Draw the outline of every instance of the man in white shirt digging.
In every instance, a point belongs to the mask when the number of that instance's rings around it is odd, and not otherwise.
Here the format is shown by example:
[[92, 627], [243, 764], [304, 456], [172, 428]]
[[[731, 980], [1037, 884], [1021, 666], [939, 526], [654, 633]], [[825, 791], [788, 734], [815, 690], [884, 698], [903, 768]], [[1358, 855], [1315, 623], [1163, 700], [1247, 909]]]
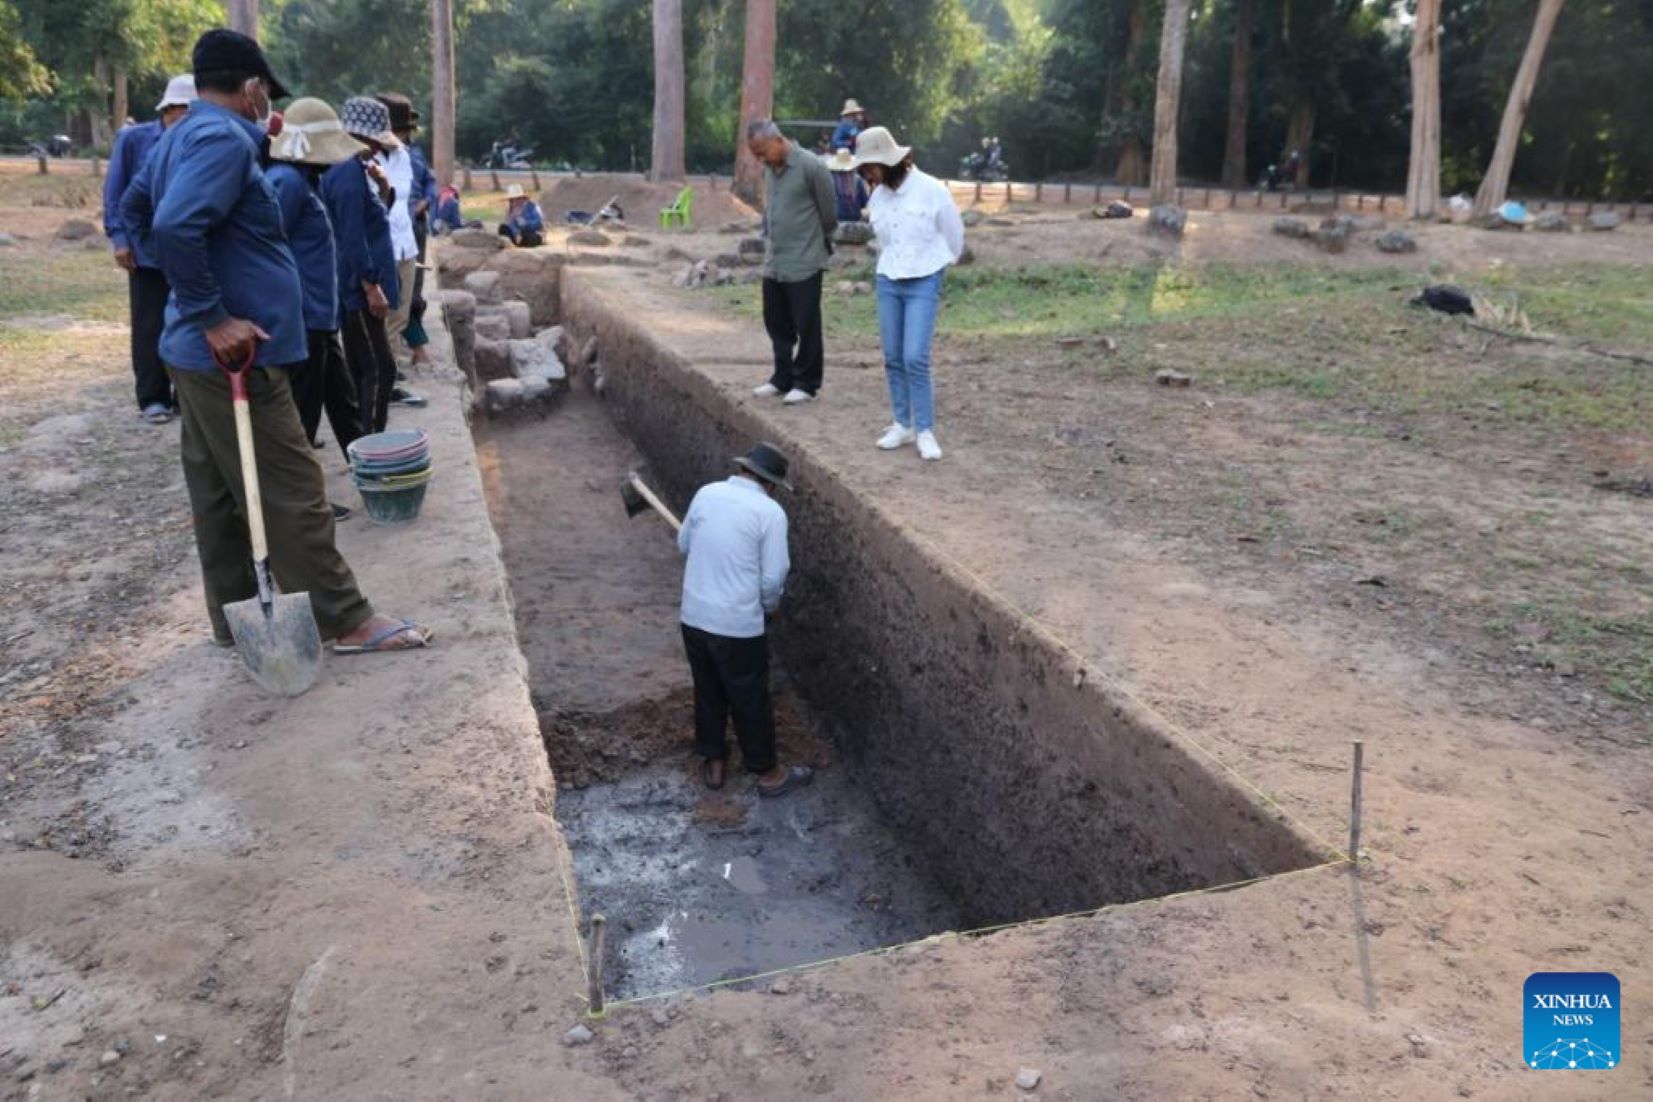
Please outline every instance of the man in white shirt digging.
[[708, 484], [696, 493], [679, 532], [679, 550], [687, 557], [681, 611], [681, 627], [695, 688], [696, 753], [702, 758], [701, 777], [709, 789], [723, 788], [728, 753], [726, 730], [732, 714], [744, 769], [757, 777], [755, 788], [762, 797], [778, 796], [809, 782], [813, 772], [806, 766], [783, 767], [777, 761], [765, 618], [778, 609], [789, 570], [786, 513], [773, 498], [778, 488], [786, 488], [787, 458], [770, 444], [760, 444], [734, 462], [739, 470], [726, 481]]

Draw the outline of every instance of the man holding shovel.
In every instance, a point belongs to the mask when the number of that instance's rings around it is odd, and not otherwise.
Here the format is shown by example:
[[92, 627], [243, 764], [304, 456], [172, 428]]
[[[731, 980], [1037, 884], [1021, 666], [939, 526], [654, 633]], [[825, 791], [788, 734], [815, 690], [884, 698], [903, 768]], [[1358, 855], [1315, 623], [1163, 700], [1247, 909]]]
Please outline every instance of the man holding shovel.
[[693, 499], [678, 534], [679, 551], [687, 557], [681, 609], [681, 627], [695, 688], [696, 753], [702, 758], [702, 779], [709, 789], [723, 788], [727, 755], [726, 727], [732, 714], [744, 769], [757, 776], [756, 788], [761, 797], [779, 796], [811, 780], [809, 766], [783, 766], [777, 761], [765, 621], [779, 606], [789, 569], [786, 513], [773, 498], [778, 488], [786, 488], [787, 458], [770, 444], [758, 444], [748, 455], [735, 459], [736, 473], [729, 479], [702, 487]]
[[287, 595], [308, 592], [316, 626], [341, 654], [426, 646], [430, 634], [413, 623], [375, 614], [335, 546], [333, 515], [327, 503], [323, 476], [299, 420], [287, 373], [309, 355], [300, 276], [284, 233], [276, 198], [258, 163], [272, 99], [286, 97], [256, 41], [234, 32], [213, 29], [194, 46], [193, 67], [199, 98], [182, 121], [168, 130], [123, 198], [123, 222], [151, 248], [172, 289], [160, 348], [182, 412], [181, 449], [214, 643], [235, 643], [224, 608], [262, 596], [254, 568], [248, 504], [227, 369], [252, 364], [246, 378], [258, 485], [271, 570]]

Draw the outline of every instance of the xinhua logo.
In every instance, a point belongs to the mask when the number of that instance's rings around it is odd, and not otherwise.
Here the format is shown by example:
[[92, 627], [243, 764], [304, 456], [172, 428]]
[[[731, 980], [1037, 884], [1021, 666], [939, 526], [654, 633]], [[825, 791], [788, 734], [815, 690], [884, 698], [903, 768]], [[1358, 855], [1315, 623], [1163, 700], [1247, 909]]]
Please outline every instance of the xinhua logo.
[[1621, 1013], [1619, 980], [1606, 972], [1543, 972], [1530, 975], [1524, 986], [1524, 1061], [1529, 1068], [1540, 1070], [1605, 1070], [1615, 1068], [1620, 1060]]

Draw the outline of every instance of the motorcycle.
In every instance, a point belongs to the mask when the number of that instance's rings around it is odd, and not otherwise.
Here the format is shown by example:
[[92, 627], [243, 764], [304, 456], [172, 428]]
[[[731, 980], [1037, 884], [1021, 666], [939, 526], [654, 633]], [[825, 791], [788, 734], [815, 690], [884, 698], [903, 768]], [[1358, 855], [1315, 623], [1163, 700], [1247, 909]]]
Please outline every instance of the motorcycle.
[[482, 167], [489, 169], [506, 169], [527, 170], [533, 168], [528, 158], [533, 154], [531, 149], [496, 140], [483, 159]]
[[983, 182], [1001, 182], [1009, 179], [1010, 171], [1008, 164], [1003, 160], [1001, 145], [997, 138], [983, 139], [981, 150], [968, 155], [960, 161], [960, 174], [962, 179]]
[[68, 156], [72, 152], [73, 146], [72, 140], [68, 135], [57, 134], [44, 141], [32, 141], [27, 144], [31, 156], [60, 158]]

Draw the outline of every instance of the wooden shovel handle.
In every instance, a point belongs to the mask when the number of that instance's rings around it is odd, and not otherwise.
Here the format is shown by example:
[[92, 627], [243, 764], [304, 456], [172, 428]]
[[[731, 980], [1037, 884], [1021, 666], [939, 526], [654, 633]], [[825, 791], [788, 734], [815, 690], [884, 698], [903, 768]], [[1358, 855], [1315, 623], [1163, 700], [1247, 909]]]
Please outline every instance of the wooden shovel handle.
[[268, 560], [268, 551], [254, 446], [247, 377], [257, 354], [251, 351], [239, 368], [233, 368], [219, 361], [218, 366], [229, 379], [235, 420], [238, 450], [246, 500], [246, 510], [252, 554], [255, 563]]

